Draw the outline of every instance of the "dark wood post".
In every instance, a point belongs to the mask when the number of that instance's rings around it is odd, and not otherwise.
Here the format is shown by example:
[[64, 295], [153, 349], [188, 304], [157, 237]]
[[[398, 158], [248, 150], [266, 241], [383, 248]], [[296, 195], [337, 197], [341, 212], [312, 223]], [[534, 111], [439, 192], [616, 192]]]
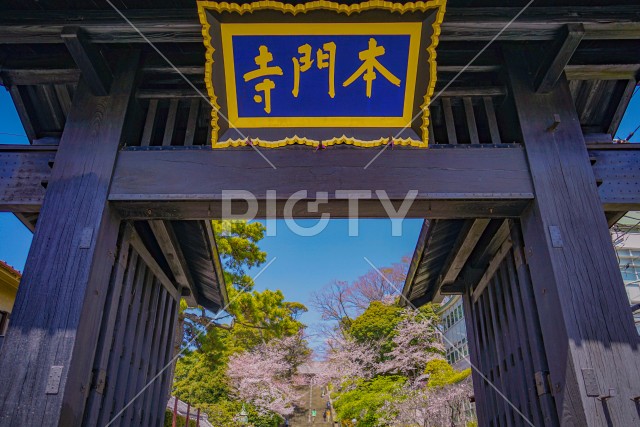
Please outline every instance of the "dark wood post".
[[640, 348], [604, 214], [598, 197], [596, 184], [579, 121], [565, 75], [547, 94], [535, 94], [533, 83], [536, 68], [522, 47], [505, 48], [505, 59], [523, 141], [526, 149], [535, 191], [535, 202], [521, 217], [526, 256], [530, 271], [549, 367], [549, 378], [561, 424], [575, 426], [640, 425], [638, 411], [632, 399], [640, 394]]
[[187, 403], [187, 410], [185, 423], [185, 427], [189, 427], [190, 409], [190, 403]]
[[60, 143], [15, 305], [8, 334], [0, 355], [0, 425], [76, 426], [81, 424], [86, 399], [92, 380], [92, 367], [109, 280], [115, 256], [120, 220], [107, 203], [108, 190], [124, 128], [128, 106], [132, 99], [140, 55], [136, 53], [127, 55], [117, 66], [114, 81], [108, 96], [93, 96], [87, 83], [81, 77]]

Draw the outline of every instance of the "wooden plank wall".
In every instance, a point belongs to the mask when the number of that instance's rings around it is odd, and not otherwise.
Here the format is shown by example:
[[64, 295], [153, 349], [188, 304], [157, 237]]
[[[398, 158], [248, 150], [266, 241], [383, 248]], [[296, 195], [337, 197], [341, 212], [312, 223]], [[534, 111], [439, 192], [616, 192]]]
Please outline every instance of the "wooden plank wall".
[[132, 235], [131, 228], [127, 227], [121, 234], [117, 259], [112, 272], [100, 330], [99, 341], [93, 365], [93, 378], [84, 413], [83, 426], [107, 425], [110, 421], [112, 426], [147, 426], [162, 425], [165, 405], [169, 394], [169, 383], [172, 367], [160, 372], [170, 362], [173, 355], [173, 340], [179, 304], [174, 292], [164, 286], [161, 279], [131, 243]]
[[474, 370], [473, 379], [479, 425], [492, 427], [503, 426], [530, 426], [526, 419], [536, 426], [559, 426], [554, 399], [547, 384], [548, 369], [530, 277], [524, 258], [524, 252], [519, 235], [519, 226], [511, 221], [511, 236], [489, 265], [488, 274], [474, 286], [468, 289], [463, 296], [466, 322], [469, 340], [471, 362], [479, 371]]

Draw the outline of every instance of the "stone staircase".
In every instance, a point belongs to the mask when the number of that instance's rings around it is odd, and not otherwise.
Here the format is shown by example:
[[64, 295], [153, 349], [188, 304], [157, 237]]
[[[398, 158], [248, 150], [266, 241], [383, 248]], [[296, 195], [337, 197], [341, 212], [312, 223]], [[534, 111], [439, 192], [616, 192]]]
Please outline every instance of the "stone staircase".
[[[299, 411], [298, 410], [290, 421], [290, 427], [307, 427], [311, 425], [321, 427], [328, 427], [333, 425], [332, 418], [330, 415], [325, 422], [323, 419], [323, 412], [327, 410], [327, 403], [329, 399], [328, 393], [322, 398], [322, 388], [318, 387], [313, 387], [312, 392], [311, 399], [309, 399], [309, 390], [307, 387], [303, 406]], [[310, 423], [309, 420], [309, 414], [312, 409], [315, 409], [317, 414], [314, 421]]]

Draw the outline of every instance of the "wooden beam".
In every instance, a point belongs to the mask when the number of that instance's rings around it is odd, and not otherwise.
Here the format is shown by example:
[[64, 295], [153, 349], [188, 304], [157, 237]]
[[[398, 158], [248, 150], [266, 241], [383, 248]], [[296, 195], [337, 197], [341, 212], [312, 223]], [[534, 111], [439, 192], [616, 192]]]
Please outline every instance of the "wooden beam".
[[[275, 190], [277, 214], [282, 217], [285, 201], [300, 190], [307, 190], [307, 199], [315, 199], [316, 193], [327, 192], [329, 203], [320, 203], [318, 212], [309, 211], [306, 202], [295, 205], [296, 215], [315, 217], [328, 210], [341, 217], [348, 216], [348, 197], [361, 191], [372, 191], [371, 198], [361, 200], [360, 215], [378, 217], [388, 216], [375, 190], [386, 192], [386, 196], [398, 205], [410, 191], [415, 191], [415, 201], [407, 215], [424, 218], [446, 205], [459, 211], [452, 217], [472, 215], [459, 209], [465, 204], [482, 217], [495, 217], [500, 210], [503, 215], [530, 199], [531, 191], [524, 153], [521, 148], [447, 148], [424, 150], [388, 150], [365, 170], [375, 151], [357, 150], [262, 150], [276, 167], [276, 171], [262, 158], [252, 151], [234, 149], [228, 150], [194, 149], [166, 150], [125, 150], [120, 153], [117, 170], [112, 183], [110, 200], [122, 208], [122, 213], [129, 217], [176, 219], [209, 219], [221, 215], [221, 200], [239, 188], [254, 195], [259, 202], [259, 215], [265, 215], [265, 202], [269, 190]], [[246, 209], [245, 201], [240, 200], [238, 204]]]
[[181, 291], [177, 285], [168, 277], [156, 259], [148, 249], [141, 238], [132, 226], [128, 225], [130, 228], [131, 237], [130, 244], [136, 251], [144, 261], [147, 266], [159, 280], [170, 295], [175, 299], [179, 299], [181, 295]]
[[621, 64], [614, 63], [612, 64], [570, 64], [565, 67], [565, 72], [568, 80], [623, 80], [638, 79], [640, 71], [640, 63]]
[[536, 75], [534, 85], [536, 92], [541, 93], [547, 93], [552, 89], [560, 77], [570, 60], [585, 34], [584, 26], [581, 24], [568, 24], [563, 27], [554, 47], [547, 53], [540, 66]]
[[477, 126], [472, 99], [468, 96], [463, 98], [464, 110], [465, 110], [466, 122], [471, 144], [478, 144], [480, 143]]
[[461, 270], [458, 272], [455, 280], [446, 284], [442, 289], [442, 294], [459, 293], [470, 287], [476, 286], [481, 277], [484, 275], [491, 262], [509, 236], [510, 228], [510, 224], [508, 220], [504, 219], [496, 219], [487, 224], [483, 232], [477, 241], [471, 254], [467, 257], [467, 261]]
[[184, 146], [192, 146], [194, 141], [195, 135], [200, 104], [200, 99], [192, 99], [190, 105], [189, 109], [189, 113], [187, 121], [187, 126], [185, 134]]
[[[617, 39], [634, 39], [640, 35], [640, 24], [636, 18], [640, 12], [639, 5], [620, 5], [592, 6], [555, 6], [530, 8], [516, 20], [511, 22], [521, 10], [520, 6], [504, 7], [447, 7], [447, 19], [443, 22], [441, 41], [490, 41], [499, 32], [504, 30], [500, 37], [500, 41], [543, 41], [554, 40], [562, 26], [569, 23], [582, 23], [585, 27], [587, 39], [594, 40]], [[90, 10], [72, 9], [71, 11], [53, 10], [4, 11], [0, 20], [0, 44], [37, 43], [60, 43], [60, 34], [63, 27], [67, 26], [72, 17], [82, 17], [82, 24], [93, 43], [147, 43], [138, 33], [113, 10]], [[149, 9], [127, 10], [126, 15], [152, 43], [202, 43], [201, 25], [194, 17], [193, 8], [176, 9]]]
[[33, 233], [35, 230], [36, 222], [38, 214], [36, 213], [18, 213], [14, 212], [14, 214], [19, 221], [28, 229]]
[[164, 146], [170, 146], [173, 138], [175, 127], [177, 112], [179, 105], [179, 99], [173, 99], [170, 101], [169, 108], [167, 118], [165, 123], [163, 139], [162, 144]]
[[501, 138], [499, 128], [496, 117], [494, 104], [492, 98], [487, 96], [483, 97], [483, 102], [487, 119], [487, 123], [489, 128], [491, 140], [492, 144], [497, 144], [501, 143]]
[[447, 134], [447, 138], [448, 144], [455, 145], [457, 144], [457, 136], [455, 126], [454, 118], [452, 110], [451, 100], [446, 97], [442, 97], [442, 106], [444, 114], [446, 128]]
[[622, 211], [620, 212], [606, 212], [605, 214], [607, 219], [607, 223], [610, 229], [612, 227], [629, 212], [627, 211]]
[[[58, 146], [50, 145], [39, 146], [11, 145], [0, 145], [0, 211], [23, 212], [39, 212], [44, 198], [46, 184], [51, 174], [50, 169], [53, 164]], [[588, 150], [591, 157], [596, 181], [600, 183], [598, 190], [603, 208], [606, 212], [618, 212], [632, 210], [640, 210], [640, 191], [634, 192], [636, 181], [640, 181], [640, 147], [633, 144], [609, 144], [589, 145]], [[189, 155], [179, 154], [182, 150], [169, 150], [161, 155], [156, 151], [148, 152], [154, 163], [173, 162], [172, 157], [187, 168], [189, 162], [197, 163], [199, 159], [208, 159], [217, 153], [224, 158], [238, 160], [246, 155], [243, 150], [216, 150], [213, 154], [208, 150], [195, 150]], [[136, 203], [134, 194], [126, 196], [131, 203], [129, 207], [120, 205], [132, 215], [142, 209], [143, 204]], [[435, 215], [439, 210], [436, 205], [450, 204], [450, 211], [456, 207], [463, 208], [462, 202], [439, 202], [434, 200], [431, 211]], [[281, 150], [283, 158], [292, 157], [286, 163], [292, 162], [302, 154], [300, 150]], [[126, 160], [130, 156], [146, 164], [146, 156], [140, 152], [133, 154], [127, 150], [121, 154]], [[486, 204], [487, 209], [473, 210], [477, 213], [483, 212], [490, 217], [496, 217], [497, 211], [490, 209], [490, 204]], [[186, 194], [185, 197], [191, 204], [203, 198], [197, 191], [193, 194]], [[131, 173], [127, 169], [135, 167], [133, 162], [128, 161], [119, 172], [124, 177]], [[365, 151], [358, 154], [344, 153], [347, 157], [360, 158], [365, 161]], [[172, 197], [168, 194], [157, 198], [173, 205]], [[222, 163], [205, 160], [211, 167], [222, 168]], [[200, 208], [183, 206], [179, 211], [198, 211]], [[482, 157], [492, 152], [501, 157], [494, 149], [485, 148]], [[338, 169], [331, 169], [321, 173], [333, 174], [335, 179]], [[139, 193], [137, 197], [148, 200], [152, 195]], [[140, 215], [137, 219], [149, 219], [149, 215]], [[431, 157], [431, 154], [418, 153], [417, 156]], [[231, 177], [227, 177], [225, 185], [231, 185]], [[199, 207], [204, 211], [209, 208], [203, 204]], [[209, 179], [217, 179], [217, 174], [212, 174]], [[416, 204], [420, 204], [422, 198], [418, 196]], [[154, 202], [154, 209], [162, 206]], [[331, 204], [340, 204], [335, 199]], [[431, 174], [434, 178], [441, 174]], [[291, 187], [287, 185], [275, 189]], [[219, 197], [211, 197], [219, 202]], [[248, 187], [254, 189], [255, 183]]]
[[197, 307], [198, 292], [190, 270], [172, 226], [170, 222], [159, 220], [151, 220], [149, 225], [156, 239], [173, 274], [175, 280], [180, 287], [188, 289], [190, 293], [185, 298], [190, 307]]
[[[618, 136], [617, 133], [619, 126], [630, 102], [638, 83], [636, 78], [632, 78], [622, 83], [623, 87], [622, 91], [622, 95], [616, 107], [608, 127], [607, 133], [613, 136]], [[624, 134], [623, 138], [627, 138]]]
[[403, 298], [400, 298], [399, 305], [405, 307], [408, 302], [412, 300], [412, 297], [415, 275], [422, 261], [424, 251], [428, 244], [432, 234], [431, 231], [432, 220], [425, 219], [421, 228], [415, 250], [411, 260], [403, 288], [402, 293]]
[[224, 309], [229, 303], [229, 301], [223, 267], [222, 266], [220, 257], [215, 239], [213, 227], [212, 223], [210, 219], [205, 219], [203, 225], [206, 238], [205, 240], [208, 244], [208, 253], [211, 253], [215, 272], [220, 289], [221, 299], [221, 308]]
[[107, 203], [108, 189], [124, 126], [127, 108], [133, 93], [139, 54], [130, 54], [119, 63], [118, 77], [109, 96], [97, 97], [92, 95], [86, 82], [80, 81], [60, 144], [24, 272], [13, 310], [9, 331], [3, 345], [0, 364], [0, 424], [56, 426], [61, 425], [80, 425], [91, 379], [92, 365], [116, 249], [120, 219]]
[[[528, 72], [529, 59], [521, 49], [504, 46], [508, 76], [524, 144], [526, 148], [536, 195], [534, 202], [521, 218], [527, 262], [529, 267], [549, 365], [549, 376], [561, 425], [572, 424], [584, 426], [633, 425], [638, 419], [637, 407], [628, 401], [640, 393], [640, 348], [614, 249], [595, 183], [594, 173], [588, 162], [589, 157], [568, 83], [562, 76], [552, 91], [544, 95], [536, 94], [531, 88]], [[608, 399], [604, 405], [596, 399], [609, 394], [611, 388], [619, 398]], [[560, 125], [552, 132], [547, 129], [559, 114]]]
[[152, 137], [154, 128], [156, 115], [159, 101], [156, 99], [151, 99], [147, 110], [146, 119], [144, 124], [143, 133], [141, 140], [141, 146], [149, 146], [151, 142]]
[[28, 100], [29, 98], [28, 94], [23, 93], [26, 89], [25, 87], [13, 85], [9, 87], [9, 92], [29, 142], [35, 140], [37, 136], [36, 128], [32, 122], [32, 118], [36, 116], [31, 105]]
[[49, 111], [53, 123], [54, 129], [63, 129], [66, 118], [61, 106], [58, 100], [58, 97], [53, 86], [54, 85], [42, 85], [40, 92], [44, 101], [45, 107], [45, 111]]
[[484, 291], [496, 272], [505, 257], [511, 249], [512, 245], [512, 241], [508, 238], [502, 245], [493, 257], [484, 273], [478, 282], [474, 285], [471, 297], [474, 304], [477, 301], [479, 297]]
[[108, 94], [112, 83], [112, 73], [98, 48], [90, 42], [87, 33], [79, 27], [70, 26], [62, 29], [61, 37], [88, 85], [92, 93], [97, 96], [104, 96]]
[[488, 225], [489, 225], [490, 219], [476, 219], [466, 221], [439, 276], [435, 289], [436, 295], [433, 300], [439, 303], [438, 299], [441, 299], [440, 292], [441, 287], [455, 282]]

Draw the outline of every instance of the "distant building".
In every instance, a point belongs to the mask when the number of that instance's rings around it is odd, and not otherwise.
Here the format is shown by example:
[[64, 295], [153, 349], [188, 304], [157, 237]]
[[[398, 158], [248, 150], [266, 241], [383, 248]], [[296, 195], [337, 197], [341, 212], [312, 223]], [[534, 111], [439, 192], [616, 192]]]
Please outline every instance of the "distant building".
[[[622, 276], [629, 300], [630, 307], [640, 303], [640, 212], [629, 212], [626, 216], [621, 219], [611, 230], [613, 240]], [[640, 334], [640, 309], [634, 313], [634, 321], [639, 334]]]
[[455, 369], [462, 370], [470, 367], [468, 360], [469, 351], [466, 328], [464, 318], [462, 298], [459, 294], [455, 296], [450, 296], [445, 298], [440, 308], [439, 313], [442, 320], [441, 327], [444, 337], [444, 343], [446, 351], [446, 359]]
[[21, 273], [9, 265], [2, 261], [0, 261], [0, 346], [1, 346], [7, 330], [10, 316], [15, 300], [19, 283], [21, 278]]

